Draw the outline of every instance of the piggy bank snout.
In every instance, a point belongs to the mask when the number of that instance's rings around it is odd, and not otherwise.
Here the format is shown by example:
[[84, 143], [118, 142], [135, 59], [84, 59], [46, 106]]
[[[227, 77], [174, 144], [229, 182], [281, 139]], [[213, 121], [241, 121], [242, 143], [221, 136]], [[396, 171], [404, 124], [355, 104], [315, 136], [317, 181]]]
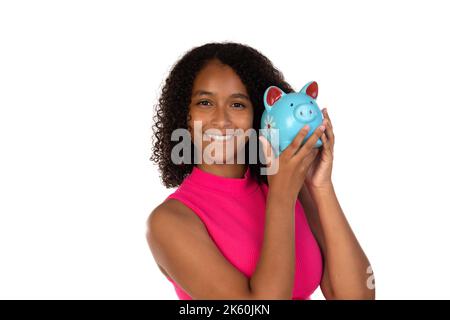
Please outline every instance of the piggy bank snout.
[[317, 109], [314, 105], [310, 104], [303, 104], [296, 106], [296, 107], [294, 111], [294, 116], [298, 121], [305, 122], [310, 122], [314, 120], [317, 116]]

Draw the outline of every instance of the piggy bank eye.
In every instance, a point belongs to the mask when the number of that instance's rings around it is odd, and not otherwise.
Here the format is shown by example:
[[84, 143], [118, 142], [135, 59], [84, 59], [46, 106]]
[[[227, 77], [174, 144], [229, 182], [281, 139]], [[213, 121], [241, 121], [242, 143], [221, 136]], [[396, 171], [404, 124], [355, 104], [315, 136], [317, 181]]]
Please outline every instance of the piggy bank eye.
[[293, 106], [295, 104], [291, 103], [290, 106]]
[[313, 101], [310, 101], [311, 104], [314, 104]]

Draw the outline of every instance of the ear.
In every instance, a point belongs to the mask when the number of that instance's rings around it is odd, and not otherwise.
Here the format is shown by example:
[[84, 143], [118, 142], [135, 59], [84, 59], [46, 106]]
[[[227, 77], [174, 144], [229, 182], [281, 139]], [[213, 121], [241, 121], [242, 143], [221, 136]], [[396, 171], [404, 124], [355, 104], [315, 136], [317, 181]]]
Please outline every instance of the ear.
[[301, 90], [300, 92], [305, 94], [313, 98], [314, 99], [316, 99], [318, 95], [318, 86], [317, 82], [313, 81], [307, 83]]
[[277, 101], [285, 94], [281, 89], [275, 86], [271, 86], [266, 89], [266, 90], [264, 94], [264, 104], [267, 111], [270, 112], [270, 111], [275, 103]]

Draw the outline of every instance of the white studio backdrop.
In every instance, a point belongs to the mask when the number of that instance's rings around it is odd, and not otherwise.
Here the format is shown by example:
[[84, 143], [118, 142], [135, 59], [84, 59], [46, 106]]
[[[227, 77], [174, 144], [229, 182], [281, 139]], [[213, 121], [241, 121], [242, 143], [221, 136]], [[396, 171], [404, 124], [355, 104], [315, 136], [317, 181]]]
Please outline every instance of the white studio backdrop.
[[[156, 166], [149, 161], [153, 108], [164, 80], [173, 64], [190, 48], [212, 41], [234, 41], [250, 45], [265, 54], [297, 90], [312, 79], [319, 83], [319, 106], [328, 108], [336, 136], [333, 179], [342, 208], [376, 272], [377, 299], [448, 299], [450, 260], [447, 247], [450, 240], [448, 121], [449, 112], [450, 62], [448, 6], [444, 1], [256, 1], [12, 1], [0, 1], [0, 299], [177, 299], [172, 286], [158, 270], [145, 240], [145, 221], [148, 215], [172, 190], [163, 188]], [[318, 288], [312, 299], [324, 299]]]

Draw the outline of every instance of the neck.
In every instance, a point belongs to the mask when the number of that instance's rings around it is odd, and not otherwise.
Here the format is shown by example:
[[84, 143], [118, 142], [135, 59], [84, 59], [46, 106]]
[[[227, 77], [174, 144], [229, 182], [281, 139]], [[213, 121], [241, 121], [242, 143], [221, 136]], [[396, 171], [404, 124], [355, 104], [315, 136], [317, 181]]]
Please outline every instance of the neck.
[[227, 178], [243, 178], [247, 169], [247, 165], [245, 164], [207, 164], [201, 163], [203, 164], [197, 164], [197, 167], [202, 170], [209, 173]]

